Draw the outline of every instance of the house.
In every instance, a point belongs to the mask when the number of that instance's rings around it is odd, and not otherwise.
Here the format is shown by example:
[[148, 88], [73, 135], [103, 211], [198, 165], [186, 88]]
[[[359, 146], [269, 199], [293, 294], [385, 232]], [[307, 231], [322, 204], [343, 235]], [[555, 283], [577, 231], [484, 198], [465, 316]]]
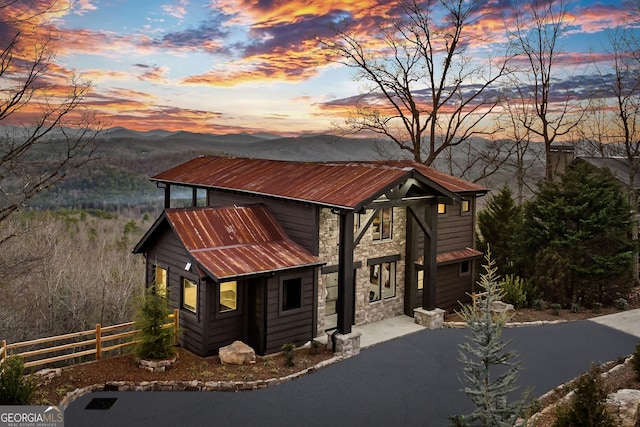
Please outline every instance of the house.
[[[299, 162], [227, 157], [199, 157], [150, 178], [165, 190], [165, 210], [133, 250], [146, 256], [147, 282], [166, 294], [170, 305], [181, 309], [182, 345], [202, 356], [215, 354], [218, 348], [238, 339], [250, 344], [260, 355], [280, 350], [282, 344], [290, 342], [301, 344], [327, 332], [340, 342], [351, 339], [352, 326], [374, 322], [392, 316], [438, 313], [457, 307], [474, 288], [473, 260], [482, 254], [474, 248], [476, 198], [488, 192], [485, 188], [411, 161], [326, 162]], [[191, 193], [190, 208], [172, 207], [173, 195], [186, 188]], [[205, 193], [204, 206], [198, 206], [199, 195]]]

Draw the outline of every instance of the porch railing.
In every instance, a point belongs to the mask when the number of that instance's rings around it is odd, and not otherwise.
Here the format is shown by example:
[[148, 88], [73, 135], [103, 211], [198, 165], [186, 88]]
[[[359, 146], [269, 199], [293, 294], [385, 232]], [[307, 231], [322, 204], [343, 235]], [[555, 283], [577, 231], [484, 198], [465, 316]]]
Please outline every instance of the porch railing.
[[[135, 321], [121, 324], [103, 327], [98, 323], [95, 329], [79, 332], [9, 344], [4, 339], [0, 343], [0, 367], [8, 357], [13, 355], [23, 358], [25, 367], [34, 367], [95, 355], [95, 360], [100, 360], [104, 353], [134, 345], [140, 341], [133, 338], [140, 330], [134, 329]], [[168, 321], [163, 327], [174, 329], [174, 343], [178, 344], [179, 328], [179, 310], [175, 309], [173, 313], [168, 316]]]

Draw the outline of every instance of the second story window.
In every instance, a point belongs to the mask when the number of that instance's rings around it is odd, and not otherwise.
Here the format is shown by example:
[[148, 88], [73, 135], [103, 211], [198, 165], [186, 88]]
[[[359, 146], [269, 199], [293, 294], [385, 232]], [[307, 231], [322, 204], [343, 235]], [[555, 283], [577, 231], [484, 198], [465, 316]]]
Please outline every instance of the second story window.
[[463, 200], [461, 203], [461, 213], [468, 213], [470, 210], [470, 204], [469, 200]]
[[439, 203], [437, 206], [437, 211], [439, 215], [443, 215], [446, 214], [447, 210], [446, 208], [446, 204], [442, 203]]
[[392, 208], [384, 208], [379, 210], [377, 214], [372, 223], [373, 237], [374, 241], [388, 240], [392, 239], [393, 213]]

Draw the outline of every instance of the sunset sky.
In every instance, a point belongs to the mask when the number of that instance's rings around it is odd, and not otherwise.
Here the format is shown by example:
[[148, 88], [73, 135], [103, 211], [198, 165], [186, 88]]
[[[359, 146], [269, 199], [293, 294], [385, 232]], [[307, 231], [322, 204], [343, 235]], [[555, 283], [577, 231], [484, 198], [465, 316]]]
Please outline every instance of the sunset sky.
[[[86, 105], [101, 114], [110, 126], [121, 126], [142, 131], [156, 129], [218, 133], [263, 131], [287, 135], [330, 130], [333, 122], [341, 122], [352, 99], [363, 91], [362, 84], [353, 79], [353, 70], [333, 62], [319, 46], [317, 37], [331, 37], [330, 25], [348, 19], [357, 24], [358, 34], [364, 40], [376, 31], [376, 23], [399, 16], [397, 1], [375, 0], [214, 0], [208, 1], [186, 0], [137, 1], [113, 0], [78, 0], [72, 9], [58, 12], [45, 28], [55, 37], [55, 69], [61, 73], [74, 72], [93, 83], [93, 91], [86, 99]], [[628, 8], [621, 1], [569, 1], [570, 32], [562, 39], [563, 63], [570, 74], [591, 62], [592, 55], [602, 49], [606, 31], [620, 24]], [[503, 24], [510, 21], [510, 2], [501, 0], [487, 2], [489, 14], [474, 31], [482, 31], [498, 44], [504, 42]], [[479, 56], [496, 47], [486, 44], [475, 51]], [[601, 58], [600, 65], [607, 66], [606, 56]]]

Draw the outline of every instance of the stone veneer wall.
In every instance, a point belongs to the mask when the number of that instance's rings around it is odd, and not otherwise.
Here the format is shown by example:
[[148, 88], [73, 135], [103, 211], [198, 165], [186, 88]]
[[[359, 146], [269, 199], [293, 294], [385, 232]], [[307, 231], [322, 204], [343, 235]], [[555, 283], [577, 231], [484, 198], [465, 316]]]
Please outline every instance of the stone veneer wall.
[[[406, 208], [393, 208], [392, 240], [373, 241], [371, 226], [354, 250], [354, 262], [362, 262], [362, 267], [356, 270], [355, 319], [355, 325], [367, 324], [398, 315], [403, 314], [404, 310], [406, 235]], [[400, 255], [400, 259], [396, 263], [396, 297], [369, 303], [369, 269], [367, 265], [368, 259], [392, 255]], [[330, 209], [322, 208], [319, 215], [319, 257], [327, 262], [327, 266], [338, 265], [338, 237], [339, 232], [338, 215], [332, 213]], [[317, 332], [319, 337], [324, 333], [325, 325], [325, 286], [323, 275], [319, 271], [318, 288], [318, 319]]]

